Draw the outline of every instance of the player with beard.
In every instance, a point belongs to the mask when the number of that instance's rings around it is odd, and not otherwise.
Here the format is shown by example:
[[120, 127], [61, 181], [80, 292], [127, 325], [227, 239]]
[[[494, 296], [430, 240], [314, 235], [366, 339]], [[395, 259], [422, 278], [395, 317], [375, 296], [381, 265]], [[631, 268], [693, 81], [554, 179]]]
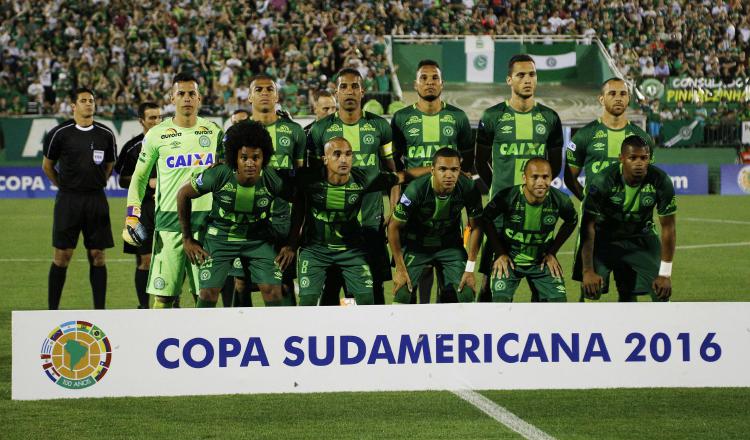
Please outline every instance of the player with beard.
[[[442, 148], [447, 147], [459, 151], [464, 159], [461, 165], [466, 172], [473, 166], [474, 139], [468, 117], [464, 111], [440, 99], [444, 85], [440, 68], [437, 62], [426, 59], [419, 62], [414, 87], [418, 95], [418, 102], [396, 112], [391, 121], [393, 135], [394, 157], [397, 162], [401, 159], [406, 169], [421, 167], [431, 167], [433, 154]], [[419, 303], [429, 303], [432, 289], [433, 267], [428, 265], [419, 279]], [[394, 187], [391, 196], [392, 201], [400, 198], [400, 187]], [[416, 294], [412, 293], [411, 303], [416, 303]], [[437, 302], [440, 302], [440, 293], [443, 289], [439, 287]], [[442, 275], [438, 275], [438, 284], [443, 280]]]
[[[542, 157], [547, 159], [551, 166], [552, 176], [557, 176], [561, 170], [563, 138], [561, 121], [557, 113], [550, 108], [536, 102], [535, 93], [537, 82], [537, 75], [534, 61], [529, 55], [521, 54], [512, 57], [509, 62], [506, 83], [511, 87], [511, 98], [485, 110], [479, 124], [477, 133], [476, 166], [479, 175], [487, 182], [491, 182], [490, 191], [491, 198], [504, 189], [522, 184], [526, 161], [534, 157]], [[486, 275], [479, 301], [491, 301], [489, 277], [493, 260], [491, 246], [484, 245], [480, 266], [480, 272]], [[502, 230], [502, 216], [498, 216], [494, 221], [498, 232]], [[537, 302], [539, 298], [532, 283], [532, 302]]]

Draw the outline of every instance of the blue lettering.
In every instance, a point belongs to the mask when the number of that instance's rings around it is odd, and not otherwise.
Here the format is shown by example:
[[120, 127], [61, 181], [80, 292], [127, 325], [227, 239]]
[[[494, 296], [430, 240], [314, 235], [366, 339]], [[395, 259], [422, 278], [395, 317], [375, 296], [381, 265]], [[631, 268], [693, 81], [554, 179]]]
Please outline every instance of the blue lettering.
[[548, 358], [540, 337], [539, 333], [530, 333], [523, 350], [521, 358], [521, 362], [527, 362], [530, 357], [535, 357], [539, 358], [541, 362], [548, 362]]
[[436, 363], [452, 363], [454, 358], [450, 355], [454, 347], [450, 343], [453, 339], [453, 335], [449, 334], [437, 334], [436, 337]]
[[[240, 366], [243, 367], [247, 367], [250, 362], [260, 362], [262, 366], [269, 366], [269, 364], [261, 339], [257, 337], [249, 337], [246, 346], [244, 354]], [[257, 355], [252, 353], [257, 349]]]
[[179, 348], [179, 340], [176, 338], [167, 338], [162, 341], [158, 344], [156, 351], [157, 360], [162, 367], [169, 369], [174, 369], [179, 367], [179, 360], [171, 361], [166, 358], [165, 353], [167, 347], [173, 346]]
[[601, 333], [592, 333], [586, 348], [583, 359], [583, 362], [589, 362], [592, 357], [601, 357], [604, 362], [611, 362], [611, 358], [606, 347], [603, 337]]
[[408, 352], [411, 363], [419, 363], [420, 353], [421, 353], [425, 363], [432, 363], [431, 357], [431, 353], [427, 335], [423, 334], [420, 334], [417, 340], [416, 346], [412, 345], [411, 338], [407, 335], [402, 335], [400, 341], [398, 359], [398, 364], [404, 364]]
[[294, 358], [286, 357], [283, 362], [286, 366], [296, 367], [300, 365], [304, 362], [305, 357], [304, 352], [301, 348], [294, 345], [303, 343], [303, 338], [298, 336], [289, 336], [285, 341], [284, 346], [287, 353], [295, 356]]
[[492, 334], [484, 334], [484, 363], [488, 363], [492, 361]]
[[[365, 358], [366, 346], [363, 340], [357, 336], [347, 335], [342, 335], [340, 341], [341, 356], [340, 365], [353, 365], [359, 363]], [[349, 346], [350, 342], [356, 346], [356, 355], [350, 356], [349, 352]]]
[[[209, 341], [203, 338], [195, 338], [188, 341], [183, 348], [183, 359], [186, 361], [187, 365], [193, 368], [203, 368], [210, 364], [214, 356], [214, 351], [213, 347]], [[196, 346], [200, 346], [204, 348], [205, 352], [205, 357], [199, 361], [194, 359], [192, 355], [192, 349]]]
[[559, 362], [560, 358], [560, 348], [567, 355], [568, 359], [575, 362], [579, 362], [579, 334], [573, 332], [571, 340], [572, 347], [568, 345], [562, 336], [557, 333], [552, 333], [552, 362]]
[[174, 168], [174, 161], [175, 157], [174, 156], [171, 156], [167, 157], [166, 163], [169, 168]]
[[235, 357], [240, 354], [241, 350], [241, 345], [238, 339], [232, 338], [219, 338], [219, 368], [227, 367], [227, 359], [230, 358]]
[[310, 362], [316, 366], [326, 366], [331, 364], [333, 360], [335, 352], [334, 345], [334, 336], [325, 336], [326, 348], [325, 355], [322, 359], [318, 356], [317, 343], [317, 336], [311, 336], [308, 343]]
[[505, 347], [508, 341], [518, 342], [519, 340], [518, 334], [514, 333], [506, 333], [498, 340], [497, 347], [497, 352], [501, 359], [505, 362], [510, 363], [514, 363], [518, 362], [518, 355], [510, 355], [506, 352]]
[[177, 156], [175, 163], [175, 167], [183, 167], [187, 166], [185, 157], [183, 156]]
[[382, 359], [387, 360], [389, 364], [395, 364], [395, 359], [393, 355], [393, 352], [388, 339], [386, 335], [376, 335], [373, 345], [371, 353], [368, 359], [368, 364], [374, 364], [378, 359]]
[[479, 338], [473, 334], [458, 334], [458, 363], [466, 363], [467, 356], [473, 364], [481, 362], [475, 353], [479, 345]]

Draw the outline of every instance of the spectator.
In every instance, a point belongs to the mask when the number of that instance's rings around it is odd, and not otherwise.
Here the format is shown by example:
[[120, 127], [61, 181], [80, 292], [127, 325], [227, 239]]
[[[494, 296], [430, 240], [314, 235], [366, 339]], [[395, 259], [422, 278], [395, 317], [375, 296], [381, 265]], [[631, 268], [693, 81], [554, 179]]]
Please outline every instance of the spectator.
[[662, 57], [658, 65], [654, 69], [654, 76], [659, 79], [663, 80], [670, 76], [670, 69], [666, 59], [666, 57]]

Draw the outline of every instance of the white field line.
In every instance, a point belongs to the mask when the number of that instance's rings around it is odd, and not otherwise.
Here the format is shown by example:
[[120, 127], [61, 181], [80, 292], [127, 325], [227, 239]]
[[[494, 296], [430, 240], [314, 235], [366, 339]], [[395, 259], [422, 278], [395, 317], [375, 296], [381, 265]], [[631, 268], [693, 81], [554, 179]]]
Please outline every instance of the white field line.
[[491, 400], [472, 390], [459, 390], [451, 392], [477, 408], [498, 422], [515, 432], [519, 434], [524, 438], [530, 440], [555, 440], [555, 438], [544, 432], [520, 418], [503, 407], [497, 404]]
[[[706, 244], [688, 245], [676, 246], [676, 250], [684, 250], [697, 249], [712, 248], [735, 247], [750, 246], [750, 242], [737, 242], [733, 243], [714, 243]], [[558, 255], [572, 255], [574, 251], [565, 251], [563, 252], [559, 252]]]
[[698, 222], [715, 223], [732, 224], [743, 225], [750, 225], [750, 221], [730, 220], [718, 219], [698, 218], [688, 217], [679, 218], [680, 221], [689, 221]]

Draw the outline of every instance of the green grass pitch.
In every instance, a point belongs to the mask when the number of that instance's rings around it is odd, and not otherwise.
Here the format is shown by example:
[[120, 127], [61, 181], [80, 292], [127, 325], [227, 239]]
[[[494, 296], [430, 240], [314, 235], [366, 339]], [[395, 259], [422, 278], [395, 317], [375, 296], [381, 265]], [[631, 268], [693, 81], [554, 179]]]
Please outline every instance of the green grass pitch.
[[[3, 232], [1, 263], [4, 285], [0, 299], [0, 409], [3, 420], [0, 438], [17, 439], [66, 436], [81, 438], [282, 438], [294, 439], [331, 438], [407, 438], [419, 439], [522, 438], [449, 392], [370, 393], [335, 393], [327, 394], [95, 399], [20, 402], [10, 401], [11, 353], [11, 310], [45, 309], [47, 274], [52, 254], [51, 244], [52, 200], [40, 200], [1, 200], [0, 228]], [[750, 431], [750, 388], [732, 389], [639, 389], [548, 391], [482, 391], [483, 395], [554, 437], [561, 439], [611, 439], [656, 438], [662, 439], [747, 438]], [[750, 262], [750, 198], [721, 196], [682, 196], [678, 201], [676, 256], [673, 277], [674, 301], [750, 301]], [[111, 208], [116, 247], [108, 252], [108, 308], [133, 308], [137, 303], [133, 289], [134, 257], [122, 253], [119, 238], [124, 199], [111, 199]], [[92, 306], [84, 250], [79, 247], [69, 270], [61, 307], [65, 309], [88, 309]], [[559, 255], [567, 276], [572, 265], [572, 237]], [[578, 285], [567, 280], [569, 302], [578, 299]], [[528, 301], [528, 290], [524, 284], [517, 294], [517, 301]], [[603, 301], [616, 300], [610, 293]]]

